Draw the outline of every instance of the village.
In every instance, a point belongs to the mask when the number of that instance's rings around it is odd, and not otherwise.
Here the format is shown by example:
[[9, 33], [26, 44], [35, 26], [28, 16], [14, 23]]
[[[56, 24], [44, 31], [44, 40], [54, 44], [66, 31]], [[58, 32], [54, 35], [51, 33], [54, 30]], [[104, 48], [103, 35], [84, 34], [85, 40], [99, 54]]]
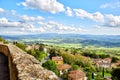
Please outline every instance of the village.
[[[58, 73], [56, 74], [58, 75], [60, 80], [92, 80], [90, 79], [95, 80], [112, 80], [111, 77], [112, 77], [111, 74], [112, 69], [120, 67], [120, 60], [115, 61], [117, 62], [112, 62], [113, 57], [99, 58], [94, 58], [83, 56], [79, 54], [75, 53], [76, 54], [72, 54], [70, 51], [70, 49], [68, 50], [63, 49], [65, 48], [53, 48], [53, 46], [50, 46], [42, 44], [36, 44], [38, 45], [33, 44], [31, 45], [27, 44], [26, 46], [26, 50], [42, 50], [46, 53], [47, 53], [46, 57], [44, 57], [41, 61], [43, 62], [42, 65], [45, 64], [49, 64], [48, 66], [42, 66], [46, 68], [46, 69], [50, 69], [47, 67], [50, 66], [50, 63], [48, 62], [52, 62], [55, 63], [56, 67], [53, 68], [56, 69]], [[71, 62], [74, 61], [76, 62]], [[50, 70], [52, 70], [51, 68]], [[54, 70], [53, 71], [54, 73]]]

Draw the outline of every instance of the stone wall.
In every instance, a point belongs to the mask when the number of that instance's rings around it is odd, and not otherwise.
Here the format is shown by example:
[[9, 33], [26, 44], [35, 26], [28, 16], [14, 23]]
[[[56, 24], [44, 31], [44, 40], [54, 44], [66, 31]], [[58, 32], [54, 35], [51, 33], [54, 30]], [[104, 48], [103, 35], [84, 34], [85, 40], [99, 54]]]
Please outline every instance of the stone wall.
[[8, 56], [9, 63], [10, 77], [11, 80], [58, 80], [57, 76], [51, 71], [47, 70], [46, 70], [42, 67], [40, 66], [40, 62], [37, 60], [32, 56], [23, 51], [14, 45], [9, 44], [5, 45], [4, 44], [0, 44], [0, 53], [1, 51], [4, 55]]

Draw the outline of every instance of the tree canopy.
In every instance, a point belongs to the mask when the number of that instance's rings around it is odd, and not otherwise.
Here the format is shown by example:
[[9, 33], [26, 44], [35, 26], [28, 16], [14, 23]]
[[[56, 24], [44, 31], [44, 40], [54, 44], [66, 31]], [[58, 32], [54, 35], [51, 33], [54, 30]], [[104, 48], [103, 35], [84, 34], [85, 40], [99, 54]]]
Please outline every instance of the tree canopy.
[[120, 80], [120, 68], [116, 68], [114, 69], [113, 69], [111, 73], [112, 77], [112, 80]]

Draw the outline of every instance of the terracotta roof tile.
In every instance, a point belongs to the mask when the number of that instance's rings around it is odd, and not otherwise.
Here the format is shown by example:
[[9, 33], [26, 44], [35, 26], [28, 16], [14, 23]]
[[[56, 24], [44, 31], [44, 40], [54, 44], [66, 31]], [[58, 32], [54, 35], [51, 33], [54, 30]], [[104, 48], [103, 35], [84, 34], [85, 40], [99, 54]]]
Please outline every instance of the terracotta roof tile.
[[72, 68], [71, 67], [71, 66], [67, 64], [63, 64], [57, 67], [58, 69], [59, 70], [63, 70]]
[[107, 61], [111, 61], [113, 59], [111, 58], [105, 58], [102, 60]]
[[86, 77], [86, 75], [83, 71], [79, 70], [74, 70], [69, 72], [71, 73], [67, 75], [69, 76], [69, 77], [73, 79], [77, 79], [81, 78]]
[[57, 57], [52, 57], [52, 60], [56, 61], [60, 61], [64, 59], [63, 58], [59, 56], [55, 56]]

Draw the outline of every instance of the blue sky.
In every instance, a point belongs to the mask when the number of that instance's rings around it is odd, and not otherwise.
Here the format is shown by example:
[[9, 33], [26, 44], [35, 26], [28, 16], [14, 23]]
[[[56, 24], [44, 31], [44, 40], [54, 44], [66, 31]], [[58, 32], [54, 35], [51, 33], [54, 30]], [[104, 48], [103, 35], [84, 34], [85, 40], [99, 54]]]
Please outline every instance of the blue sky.
[[103, 35], [120, 35], [120, 0], [75, 0], [10, 0], [4, 1], [6, 0], [0, 0], [0, 34], [3, 35], [17, 35], [32, 34], [51, 33], [55, 33], [66, 34], [70, 33], [77, 34], [84, 34]]

